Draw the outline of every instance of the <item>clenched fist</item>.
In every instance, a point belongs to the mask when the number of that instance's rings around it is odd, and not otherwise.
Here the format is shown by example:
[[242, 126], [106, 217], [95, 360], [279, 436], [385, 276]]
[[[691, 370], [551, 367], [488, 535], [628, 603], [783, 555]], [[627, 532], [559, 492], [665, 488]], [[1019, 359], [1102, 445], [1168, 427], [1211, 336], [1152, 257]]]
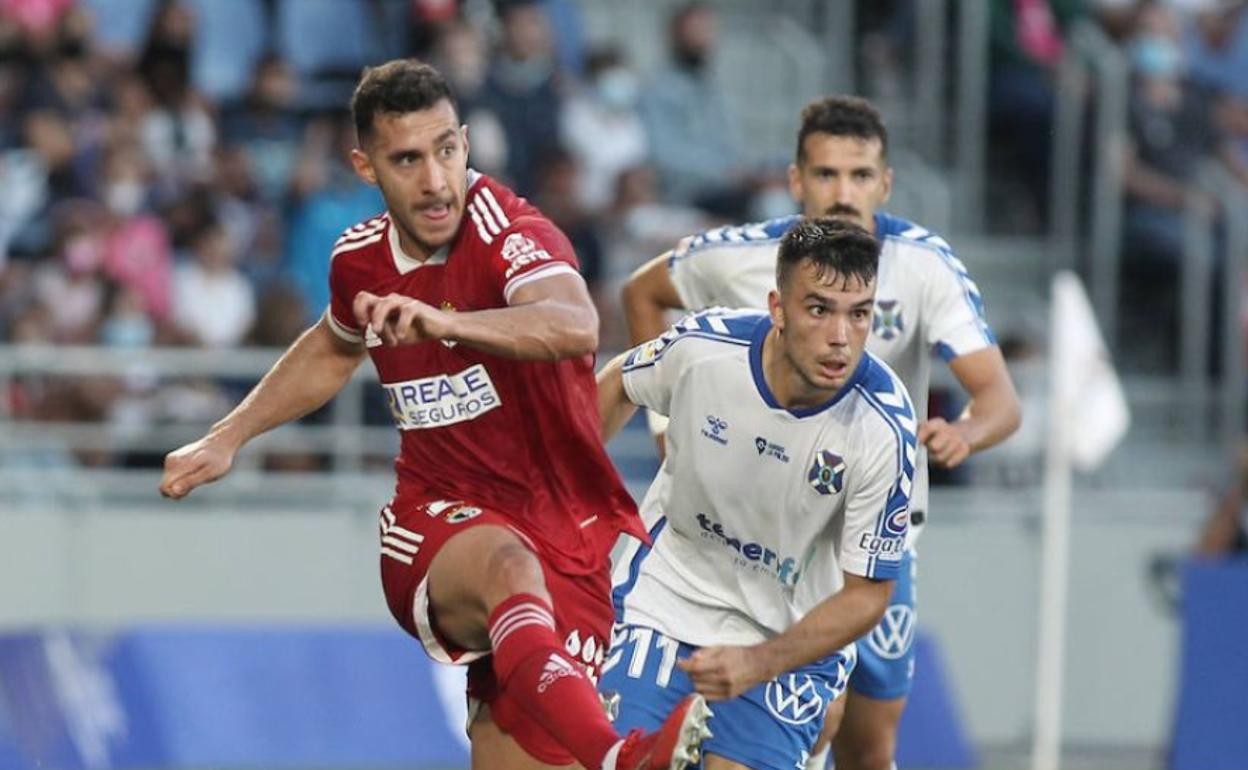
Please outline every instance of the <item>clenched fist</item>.
[[696, 650], [691, 656], [677, 661], [677, 666], [688, 674], [696, 691], [702, 694], [709, 700], [726, 700], [736, 697], [768, 678], [759, 665], [759, 656], [750, 647], [732, 646], [708, 646]]
[[162, 495], [174, 499], [181, 499], [198, 486], [214, 481], [224, 475], [230, 470], [236, 450], [211, 437], [205, 437], [169, 453], [165, 458], [164, 471], [159, 488]]
[[446, 339], [450, 334], [453, 321], [452, 314], [445, 312], [415, 298], [393, 293], [381, 297], [362, 290], [354, 297], [353, 312], [356, 320], [361, 328], [370, 327], [386, 345], [414, 344], [428, 340]]
[[960, 426], [956, 423], [950, 423], [942, 418], [932, 418], [921, 424], [917, 436], [918, 443], [928, 449], [930, 459], [938, 464], [948, 468], [956, 467], [968, 457], [972, 450], [971, 444], [964, 435]]

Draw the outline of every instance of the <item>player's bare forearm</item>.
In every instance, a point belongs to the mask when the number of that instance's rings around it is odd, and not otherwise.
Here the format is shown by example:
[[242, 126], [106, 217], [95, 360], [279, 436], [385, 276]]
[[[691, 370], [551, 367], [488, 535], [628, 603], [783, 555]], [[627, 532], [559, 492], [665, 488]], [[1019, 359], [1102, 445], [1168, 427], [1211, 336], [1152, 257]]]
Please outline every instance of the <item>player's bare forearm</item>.
[[512, 294], [510, 304], [505, 307], [463, 312], [445, 311], [406, 295], [394, 294], [379, 296], [361, 290], [353, 300], [353, 313], [359, 326], [370, 326], [384, 344], [391, 346], [422, 343], [431, 340], [453, 341], [496, 355], [517, 360], [549, 361], [594, 354], [598, 343], [598, 316], [583, 279], [577, 274], [563, 273], [524, 284]]
[[628, 421], [636, 410], [636, 406], [629, 400], [623, 384], [622, 367], [626, 355], [621, 355], [614, 358], [597, 374], [598, 402], [604, 442], [609, 441]]
[[304, 415], [321, 406], [342, 388], [364, 356], [364, 346], [343, 341], [329, 329], [327, 319], [323, 319], [300, 336], [241, 403], [226, 417], [214, 425], [204, 437], [171, 452], [166, 456], [159, 490], [166, 498], [181, 499], [200, 486], [214, 481], [229, 472], [238, 449], [250, 439], [276, 426]]
[[1016, 431], [1021, 423], [1021, 407], [1017, 393], [999, 348], [995, 346], [959, 357], [950, 362], [951, 370], [970, 396], [971, 400], [964, 414], [955, 424], [966, 440], [972, 453], [998, 444]]
[[326, 403], [343, 388], [365, 355], [364, 345], [353, 345], [337, 337], [323, 317], [319, 322], [302, 334], [236, 408], [211, 428], [207, 437], [224, 442], [235, 450], [252, 438], [275, 427], [308, 414]]
[[636, 345], [659, 336], [667, 329], [666, 311], [670, 309], [680, 309], [683, 305], [679, 295], [671, 279], [668, 267], [669, 254], [665, 253], [652, 259], [633, 273], [622, 290], [621, 300], [630, 337], [631, 344]]
[[585, 303], [549, 298], [503, 308], [452, 314], [450, 330], [446, 338], [492, 354], [518, 360], [547, 361], [578, 357], [596, 352], [598, 343], [598, 319], [596, 311], [587, 295]]
[[844, 586], [840, 591], [812, 608], [802, 619], [781, 634], [753, 647], [762, 668], [760, 681], [764, 681], [822, 658], [860, 638], [878, 623], [887, 607], [893, 588], [894, 580], [875, 580], [846, 573]]

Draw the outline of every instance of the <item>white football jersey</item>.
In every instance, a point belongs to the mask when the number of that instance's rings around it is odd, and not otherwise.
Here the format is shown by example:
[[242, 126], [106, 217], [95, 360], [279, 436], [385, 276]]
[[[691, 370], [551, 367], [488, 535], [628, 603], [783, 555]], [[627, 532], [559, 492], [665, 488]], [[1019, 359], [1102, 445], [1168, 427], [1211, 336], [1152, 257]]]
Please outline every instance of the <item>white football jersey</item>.
[[[965, 267], [942, 238], [906, 220], [879, 212], [875, 217], [876, 235], [882, 242], [873, 325], [866, 349], [887, 363], [901, 379], [912, 399], [920, 423], [927, 415], [932, 350], [947, 361], [997, 344], [986, 319], [980, 291]], [[766, 308], [768, 292], [775, 287], [775, 264], [779, 241], [801, 216], [789, 216], [758, 224], [717, 228], [686, 239], [670, 254], [669, 273], [685, 308], [693, 311], [716, 306]], [[916, 540], [928, 515], [928, 475], [926, 450], [920, 447], [911, 510], [924, 513], [919, 524], [911, 528], [910, 545]]]
[[621, 622], [649, 626], [688, 644], [753, 644], [784, 631], [844, 585], [842, 572], [882, 579], [896, 578], [906, 539], [915, 454], [915, 414], [903, 385], [887, 366], [866, 352], [847, 384], [824, 405], [790, 410], [778, 405], [762, 373], [761, 349], [772, 322], [763, 311], [714, 309], [689, 316], [661, 337], [631, 350], [624, 365], [623, 383], [630, 401], [669, 416], [666, 458], [640, 507], [652, 537], [652, 547], [633, 541], [616, 566], [614, 601]]

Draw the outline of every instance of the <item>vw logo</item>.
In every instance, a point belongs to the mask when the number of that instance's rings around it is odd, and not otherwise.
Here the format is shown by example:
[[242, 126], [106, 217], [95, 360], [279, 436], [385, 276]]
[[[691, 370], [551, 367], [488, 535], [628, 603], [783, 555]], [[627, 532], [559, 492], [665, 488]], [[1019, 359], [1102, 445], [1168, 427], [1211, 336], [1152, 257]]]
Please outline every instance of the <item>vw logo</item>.
[[790, 725], [801, 725], [823, 715], [825, 702], [818, 690], [817, 684], [809, 675], [789, 673], [768, 682], [765, 693], [765, 698], [768, 708], [776, 718]]
[[916, 627], [915, 614], [912, 608], [906, 605], [896, 604], [888, 607], [879, 624], [872, 629], [866, 640], [874, 652], [885, 659], [899, 659], [908, 652], [912, 644]]

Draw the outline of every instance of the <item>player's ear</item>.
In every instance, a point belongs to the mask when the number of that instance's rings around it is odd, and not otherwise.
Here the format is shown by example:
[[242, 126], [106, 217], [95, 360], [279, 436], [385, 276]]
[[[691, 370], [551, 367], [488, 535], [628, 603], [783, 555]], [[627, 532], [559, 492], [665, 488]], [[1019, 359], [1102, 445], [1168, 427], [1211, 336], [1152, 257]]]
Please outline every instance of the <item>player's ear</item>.
[[772, 323], [775, 328], [782, 332], [785, 324], [783, 309], [778, 291], [773, 289], [768, 293], [768, 308]]
[[882, 177], [884, 190], [882, 199], [880, 200], [881, 205], [887, 203], [890, 197], [893, 184], [893, 171], [891, 167], [886, 165], [884, 169]]
[[470, 150], [468, 125], [465, 123], [460, 126], [460, 137], [463, 147], [463, 152], [466, 157], [469, 154]]
[[787, 175], [788, 187], [792, 199], [800, 205], [802, 201], [802, 190], [801, 169], [796, 163], [792, 163], [788, 166]]
[[377, 185], [377, 179], [376, 173], [367, 154], [357, 147], [351, 150], [350, 157], [353, 168], [355, 172], [362, 180], [371, 185]]

